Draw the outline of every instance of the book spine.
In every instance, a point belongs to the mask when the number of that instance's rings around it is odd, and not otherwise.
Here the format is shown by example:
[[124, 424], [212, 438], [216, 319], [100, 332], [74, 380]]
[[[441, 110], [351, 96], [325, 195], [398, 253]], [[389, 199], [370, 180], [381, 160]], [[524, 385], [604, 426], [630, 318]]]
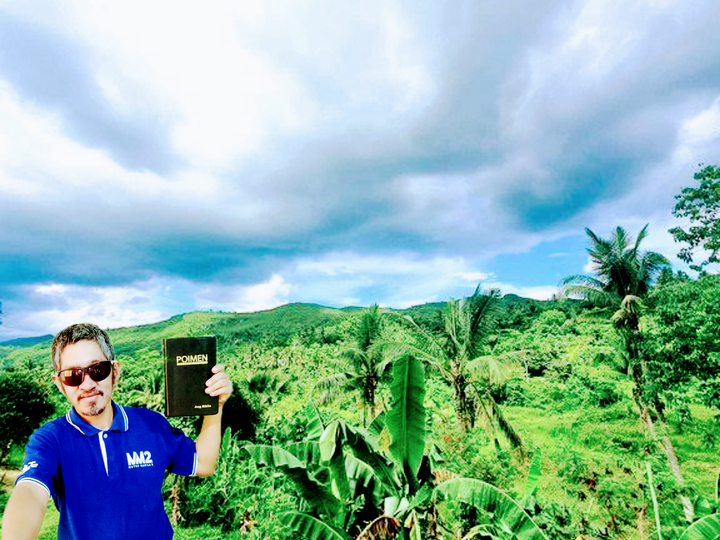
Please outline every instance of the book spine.
[[167, 352], [167, 344], [164, 338], [162, 341], [162, 352], [164, 375], [164, 379], [165, 383], [164, 386], [165, 408], [165, 415], [166, 417], [170, 416], [170, 410], [168, 388], [168, 366], [169, 358]]

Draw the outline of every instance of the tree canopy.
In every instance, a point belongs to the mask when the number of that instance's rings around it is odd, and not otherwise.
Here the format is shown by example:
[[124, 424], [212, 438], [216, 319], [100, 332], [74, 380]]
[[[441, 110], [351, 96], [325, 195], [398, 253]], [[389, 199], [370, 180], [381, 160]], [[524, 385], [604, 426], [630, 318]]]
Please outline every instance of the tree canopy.
[[584, 229], [592, 242], [588, 250], [596, 276], [573, 275], [563, 279], [561, 283], [566, 294], [578, 294], [598, 303], [617, 305], [627, 295], [642, 297], [649, 291], [654, 280], [664, 267], [669, 266], [669, 261], [661, 254], [654, 252], [642, 252], [639, 245], [647, 235], [648, 224], [640, 232], [635, 240], [623, 228], [618, 226], [610, 239], [603, 239], [588, 228]]
[[680, 218], [688, 218], [691, 224], [687, 229], [679, 226], [668, 230], [674, 237], [676, 242], [688, 244], [679, 251], [678, 257], [686, 263], [692, 263], [696, 255], [695, 250], [699, 247], [709, 252], [707, 258], [698, 264], [690, 264], [691, 268], [700, 272], [707, 264], [720, 262], [720, 223], [718, 219], [720, 215], [720, 167], [714, 166], [706, 166], [693, 176], [699, 182], [699, 186], [684, 188], [681, 193], [675, 197], [678, 201], [673, 211], [673, 215]]
[[688, 383], [692, 378], [707, 379], [720, 377], [720, 331], [720, 276], [708, 275], [698, 280], [677, 280], [654, 289], [647, 301], [652, 311], [646, 325], [644, 347], [647, 351], [651, 366], [651, 392], [656, 393], [683, 383]]

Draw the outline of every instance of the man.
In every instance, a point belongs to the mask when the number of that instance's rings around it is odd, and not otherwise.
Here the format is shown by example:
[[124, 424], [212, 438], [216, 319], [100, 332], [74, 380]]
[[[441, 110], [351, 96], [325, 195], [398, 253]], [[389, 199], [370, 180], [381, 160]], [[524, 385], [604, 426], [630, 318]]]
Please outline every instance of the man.
[[37, 539], [50, 496], [61, 513], [57, 539], [157, 539], [172, 538], [173, 532], [164, 508], [161, 491], [165, 470], [181, 475], [209, 476], [214, 472], [221, 439], [221, 418], [223, 405], [232, 393], [232, 383], [220, 364], [213, 368], [214, 375], [206, 382], [206, 394], [220, 398], [218, 415], [204, 417], [200, 434], [195, 442], [170, 425], [161, 414], [146, 409], [121, 407], [111, 400], [120, 372], [108, 334], [93, 324], [76, 324], [58, 333], [52, 344], [53, 381], [73, 406], [68, 414], [44, 425], [33, 434], [27, 446], [23, 469], [4, 513], [2, 536], [4, 540]]

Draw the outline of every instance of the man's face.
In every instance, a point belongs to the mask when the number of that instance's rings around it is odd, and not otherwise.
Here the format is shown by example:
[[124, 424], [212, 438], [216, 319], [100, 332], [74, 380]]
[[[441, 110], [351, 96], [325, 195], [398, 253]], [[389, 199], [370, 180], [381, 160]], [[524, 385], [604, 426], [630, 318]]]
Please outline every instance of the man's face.
[[[64, 385], [54, 373], [53, 379], [61, 392], [67, 396], [71, 404], [80, 415], [86, 419], [101, 415], [110, 403], [114, 384], [119, 372], [118, 365], [114, 363], [112, 373], [104, 380], [96, 382], [86, 373], [81, 384], [75, 387]], [[83, 340], [66, 346], [60, 356], [60, 370], [75, 368], [84, 368], [96, 363], [107, 360], [99, 346], [95, 341]]]

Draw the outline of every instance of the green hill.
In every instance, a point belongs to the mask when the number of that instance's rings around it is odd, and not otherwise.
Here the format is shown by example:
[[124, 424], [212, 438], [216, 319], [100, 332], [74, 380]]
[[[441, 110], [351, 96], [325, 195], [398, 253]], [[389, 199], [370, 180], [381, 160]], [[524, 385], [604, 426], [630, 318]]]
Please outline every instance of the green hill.
[[[652, 465], [665, 538], [674, 539], [683, 527], [680, 494], [690, 497], [700, 512], [712, 511], [715, 488], [720, 427], [714, 417], [718, 383], [691, 380], [662, 389], [664, 423], [660, 434], [673, 442], [687, 485], [678, 485], [660, 448], [639, 420], [634, 377], [624, 354], [620, 335], [614, 330], [606, 311], [585, 309], [581, 303], [564, 300], [539, 301], [508, 295], [498, 301], [497, 326], [481, 347], [481, 355], [465, 375], [474, 379], [473, 396], [498, 405], [502, 420], [478, 406], [468, 433], [458, 423], [454, 392], [437, 369], [425, 366], [427, 450], [443, 474], [469, 477], [489, 482], [521, 501], [524, 495], [533, 451], [542, 455], [542, 470], [537, 480], [538, 490], [524, 505], [552, 540], [577, 538], [645, 540], [655, 535], [646, 465]], [[332, 308], [311, 304], [290, 304], [255, 313], [196, 312], [178, 315], [159, 323], [109, 330], [123, 369], [115, 397], [124, 404], [162, 409], [162, 338], [213, 334], [218, 336], [219, 353], [236, 387], [223, 418], [238, 438], [269, 445], [292, 445], [303, 440], [310, 429], [306, 406], [317, 406], [324, 422], [340, 418], [357, 427], [364, 423], [359, 388], [349, 385], [330, 391], [317, 385], [319, 380], [347, 381], [354, 368], [345, 353], [356, 345], [363, 307]], [[238, 529], [248, 515], [256, 524], [261, 538], [287, 538], [277, 514], [297, 506], [292, 484], [253, 463], [237, 442], [227, 442], [228, 461], [211, 483], [188, 480], [181, 502], [188, 528], [178, 530], [178, 538], [220, 537]], [[49, 338], [43, 337], [0, 344], [0, 369], [22, 371], [45, 387], [60, 411], [68, 405], [50, 382]], [[431, 303], [400, 310], [380, 310], [387, 314], [408, 315], [430, 333], [443, 330], [442, 303]], [[421, 345], [401, 317], [383, 316], [387, 340]], [[687, 307], [700, 305], [692, 294], [686, 304], [672, 304], [685, 318], [669, 313], [663, 320], [648, 312], [648, 328], [687, 320]], [[457, 518], [459, 526], [484, 518], [461, 508], [442, 508], [444, 520]], [[377, 389], [378, 409], [387, 410], [393, 398], [382, 380]], [[191, 433], [197, 426], [189, 419], [172, 419], [174, 424]], [[223, 512], [208, 514], [205, 509], [217, 504], [217, 493], [223, 493]], [[702, 343], [713, 352], [720, 346], [711, 336]], [[712, 319], [698, 315], [691, 328]], [[704, 339], [715, 325], [708, 325], [700, 334]], [[456, 345], [447, 341], [443, 344], [450, 352]], [[678, 338], [693, 338], [684, 329]], [[380, 444], [387, 448], [389, 441], [381, 437]], [[711, 299], [720, 286], [707, 293]], [[515, 450], [519, 441], [525, 452]]]

